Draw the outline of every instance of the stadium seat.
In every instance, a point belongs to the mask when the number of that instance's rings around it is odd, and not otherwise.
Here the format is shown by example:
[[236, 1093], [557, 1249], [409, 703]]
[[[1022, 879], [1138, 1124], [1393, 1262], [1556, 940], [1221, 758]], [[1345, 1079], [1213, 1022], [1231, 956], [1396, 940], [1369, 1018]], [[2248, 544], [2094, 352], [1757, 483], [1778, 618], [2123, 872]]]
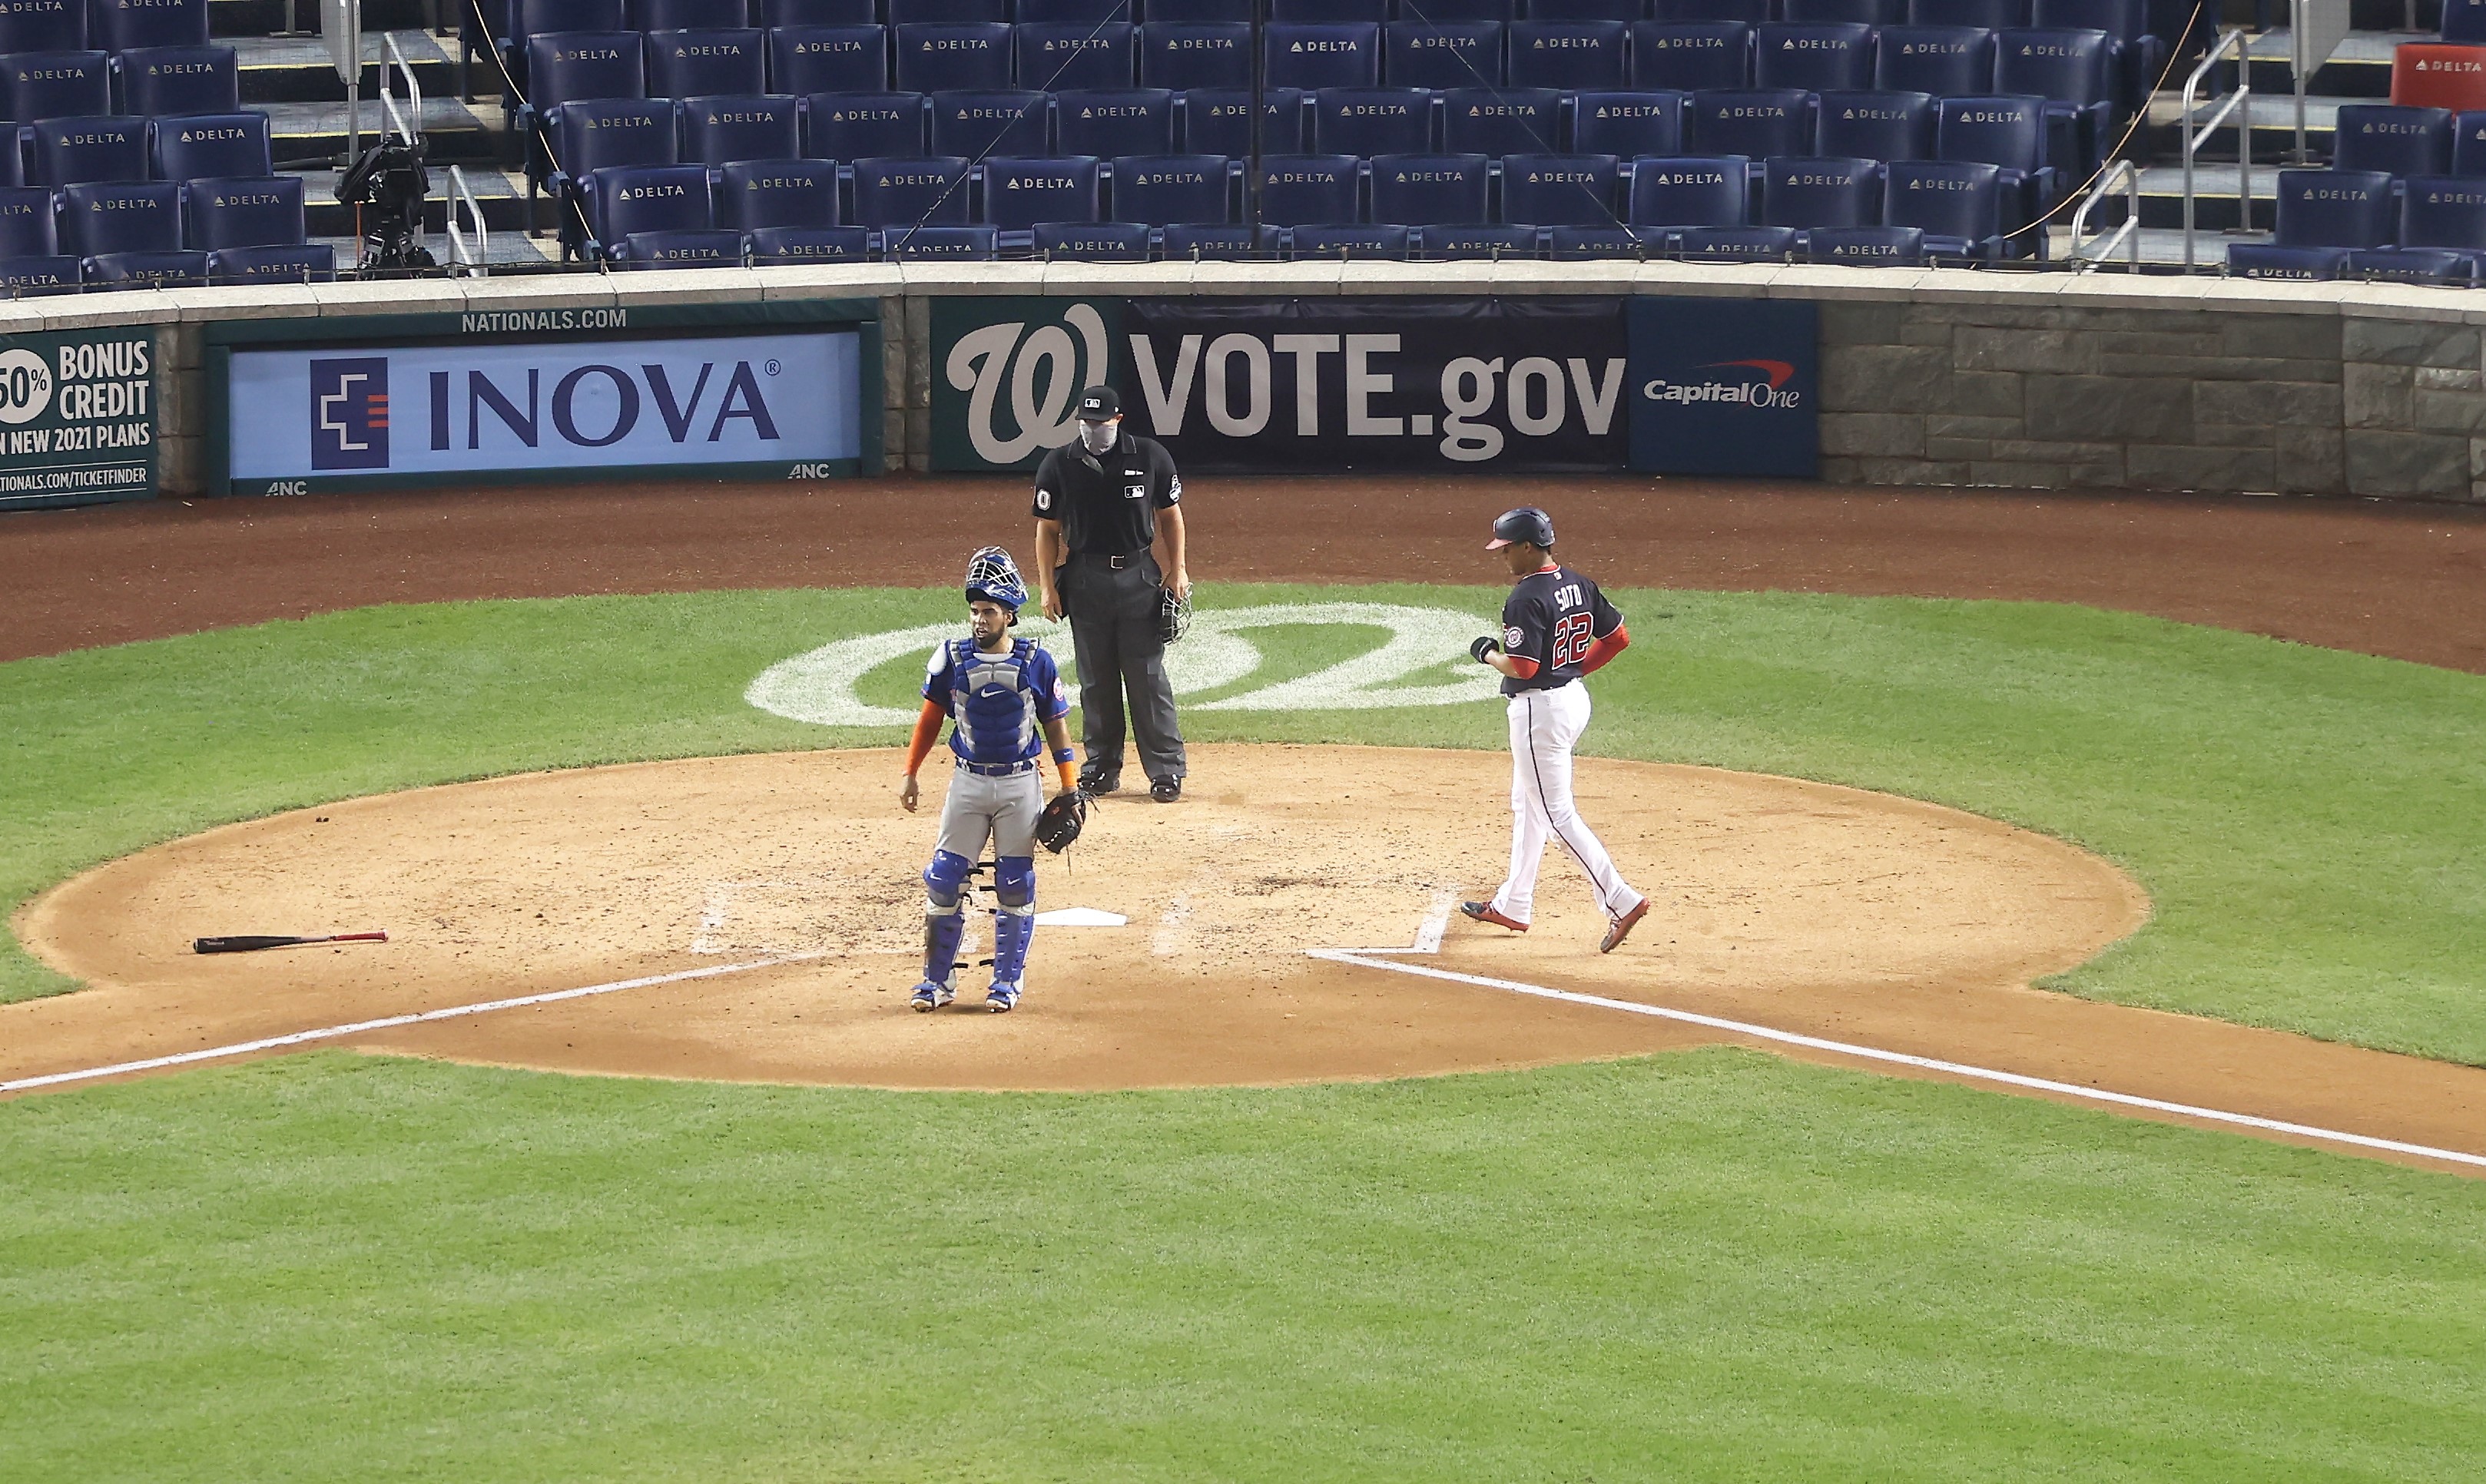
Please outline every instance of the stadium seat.
[[1146, 22], [1202, 23], [1250, 23], [1255, 17], [1254, 0], [1148, 0], [1146, 14], [1141, 18]]
[[1464, 89], [1448, 92], [1442, 97], [1442, 148], [1449, 152], [1477, 152], [1495, 157], [1516, 153], [1544, 153], [1556, 151], [1561, 139], [1561, 95], [1550, 89]]
[[2416, 177], [2403, 181], [2399, 245], [2404, 248], [2451, 250], [2475, 257], [2486, 254], [2486, 182], [2452, 177]]
[[1998, 33], [1995, 92], [2003, 96], [2022, 95], [2047, 98], [2051, 162], [2078, 177], [2095, 169], [2112, 138], [2115, 91], [2110, 54], [2111, 40], [2105, 32], [2024, 29]]
[[136, 250], [89, 256], [82, 266], [82, 276], [87, 284], [121, 289], [152, 289], [201, 286], [207, 284], [208, 255], [203, 251], [170, 249], [166, 250]]
[[2256, 280], [2325, 281], [2338, 278], [2347, 264], [2349, 251], [2341, 248], [2294, 248], [2250, 244], [2233, 244], [2228, 247], [2227, 266], [2230, 276]]
[[631, 233], [614, 245], [613, 260], [627, 270], [742, 266], [744, 236], [740, 232], [719, 229], [687, 229]]
[[1632, 29], [1630, 75], [1632, 88], [1682, 91], [1749, 87], [1753, 71], [1753, 27], [1739, 20], [1662, 21], [1637, 23]]
[[0, 294], [13, 297], [75, 291], [80, 284], [80, 260], [69, 256], [47, 255], [16, 258], [0, 257]]
[[996, 157], [983, 164], [981, 221], [999, 230], [1004, 246], [1020, 245], [1037, 223], [1082, 223], [1099, 220], [1098, 162], [1093, 156], [1055, 157], [1036, 159]]
[[870, 24], [875, 21], [879, 10], [877, 0], [759, 0], [759, 23], [766, 28], [822, 27]]
[[1996, 31], [2030, 25], [2030, 0], [1908, 0], [1908, 24], [1920, 26], [1951, 26], [1974, 27]]
[[1511, 86], [1573, 91], [1622, 88], [1627, 75], [1626, 24], [1618, 20], [1519, 21], [1509, 27], [1505, 74]]
[[2486, 0], [2443, 0], [2440, 32], [2443, 41], [2449, 42], [2477, 43], [2486, 42]]
[[766, 91], [764, 35], [755, 28], [736, 29], [679, 30], [649, 33], [647, 38], [648, 96], [678, 99], [702, 96], [760, 95]]
[[921, 156], [925, 152], [929, 116], [929, 101], [914, 92], [870, 95], [815, 96], [806, 100], [806, 156], [842, 161]]
[[530, 173], [530, 203], [539, 182], [557, 199], [561, 248], [564, 260], [585, 253], [587, 214], [575, 183], [592, 171], [625, 166], [672, 165], [679, 160], [677, 104], [667, 98], [580, 99], [556, 105], [544, 118], [546, 148], [540, 180]]
[[2099, 30], [2112, 38], [2114, 96], [2119, 114], [2127, 115], [2144, 108], [2168, 56], [2167, 41], [2151, 33], [2147, 0], [2033, 0], [2030, 22], [2040, 28]]
[[210, 284], [332, 282], [336, 276], [335, 248], [322, 244], [259, 245], [209, 251], [205, 271]]
[[1737, 227], [1750, 221], [1749, 161], [1741, 155], [1636, 160], [1629, 179], [1625, 220], [1630, 226], [1671, 230], [1692, 227]]
[[129, 116], [41, 119], [34, 124], [29, 183], [62, 185], [94, 181], [138, 181], [147, 179], [147, 121]]
[[1578, 153], [1607, 153], [1625, 161], [1644, 156], [1671, 156], [1682, 153], [1682, 118], [1687, 96], [1671, 90], [1623, 93], [1585, 93], [1576, 97], [1571, 146]]
[[121, 80], [122, 113], [152, 117], [229, 114], [239, 110], [235, 51], [232, 46], [147, 48], [124, 53], [114, 59], [114, 70]]
[[967, 225], [969, 217], [968, 158], [951, 155], [913, 158], [865, 159], [853, 163], [853, 224], [878, 230], [925, 225]]
[[1689, 228], [1672, 234], [1672, 252], [1688, 260], [1714, 261], [1790, 261], [1802, 242], [1796, 228], [1751, 226], [1745, 227]]
[[1660, 232], [1616, 225], [1604, 227], [1558, 227], [1549, 231], [1547, 256], [1557, 261], [1580, 261], [1609, 259], [1641, 259], [1665, 250], [1666, 234]]
[[1761, 88], [1791, 88], [1813, 92], [1864, 90], [1872, 85], [1873, 29], [1860, 23], [1771, 24], [1756, 28], [1754, 38], [1754, 85]]
[[2356, 249], [2391, 245], [2396, 227], [2392, 178], [2381, 173], [2327, 170], [2280, 170], [2278, 175], [2276, 245], [2282, 247], [2330, 247]]
[[[530, 185], [551, 172], [551, 165], [538, 157], [547, 146], [548, 117], [560, 104], [585, 100], [644, 98], [648, 96], [643, 38], [636, 32], [565, 32], [531, 37], [525, 41], [527, 100], [519, 105], [513, 127], [529, 144]], [[517, 0], [521, 13], [541, 0]]]
[[1503, 157], [1502, 216], [1505, 222], [1539, 227], [1609, 227], [1617, 224], [1616, 205], [1619, 163], [1614, 154], [1510, 154]]
[[59, 243], [54, 225], [54, 196], [48, 188], [37, 186], [0, 186], [0, 258], [12, 259], [54, 256]]
[[99, 182], [68, 185], [60, 194], [56, 219], [61, 252], [90, 259], [100, 254], [179, 249], [180, 245], [180, 186], [170, 182]]
[[590, 232], [590, 252], [608, 259], [618, 245], [632, 233], [704, 229], [712, 226], [709, 178], [704, 167], [693, 165], [606, 167], [586, 173], [579, 179], [579, 191]]
[[2349, 251], [2344, 277], [2368, 281], [2440, 285], [2466, 288], [2474, 287], [2477, 263], [2473, 256], [2445, 249], [2401, 247]]
[[0, 119], [27, 124], [43, 118], [112, 116], [111, 58], [103, 51], [20, 53], [0, 57]]
[[786, 96], [753, 96], [688, 98], [680, 102], [680, 160], [717, 167], [735, 160], [785, 159], [800, 154], [800, 123], [798, 99]]
[[1224, 225], [1231, 220], [1230, 166], [1227, 156], [1216, 154], [1159, 154], [1116, 156], [1111, 163], [1111, 220], [1155, 226]]
[[[473, 9], [483, 22], [480, 27], [470, 24], [477, 17], [460, 9], [460, 34], [470, 43], [485, 43], [495, 53], [505, 76], [504, 102], [506, 108], [516, 109], [521, 96], [533, 96], [531, 41], [535, 36], [580, 32], [608, 34], [638, 29], [629, 21], [623, 0], [476, 0]], [[461, 60], [461, 95], [471, 96], [471, 85]]]
[[[1249, 90], [1201, 90], [1184, 93], [1177, 100], [1181, 147], [1186, 152], [1226, 154], [1239, 159], [1252, 153], [1251, 96]], [[1263, 154], [1299, 152], [1304, 143], [1302, 95], [1297, 89], [1271, 89], [1263, 95], [1260, 150]]]
[[2333, 169], [2374, 170], [2399, 177], [2441, 176], [2451, 169], [2452, 118], [2447, 110], [2371, 104], [2344, 104], [2339, 107], [2334, 134]]
[[1336, 87], [1372, 87], [1378, 85], [1379, 27], [1370, 23], [1271, 23], [1265, 29], [1264, 85], [1309, 91]]
[[1531, 227], [1485, 224], [1448, 224], [1416, 227], [1410, 236], [1410, 256], [1420, 260], [1444, 261], [1472, 261], [1533, 260], [1541, 255], [1541, 234]]
[[1541, 21], [1613, 20], [1628, 23], [1642, 19], [1646, 12], [1642, 0], [1524, 0], [1520, 18]]
[[1818, 227], [1804, 234], [1803, 255], [1807, 261], [1839, 263], [1862, 266], [1920, 265], [1926, 261], [1924, 234], [1913, 226], [1864, 225], [1849, 227]]
[[1397, 224], [1315, 224], [1291, 228], [1285, 233], [1288, 255], [1295, 260], [1405, 260], [1409, 251], [1409, 229]]
[[300, 175], [190, 180], [181, 194], [185, 208], [184, 246], [207, 251], [258, 246], [295, 246], [305, 240], [304, 183]]
[[1756, 160], [1773, 155], [1798, 155], [1808, 149], [1812, 133], [1813, 98], [1807, 93], [1796, 90], [1705, 90], [1692, 95], [1688, 104], [1685, 130], [1685, 148], [1693, 153], [1712, 156], [1741, 154]]
[[898, 90], [925, 93], [1008, 90], [1010, 86], [1010, 26], [999, 23], [902, 25], [896, 32], [896, 74]]
[[2032, 97], [1944, 97], [1937, 100], [1936, 158], [1992, 163], [2005, 171], [2004, 189], [2018, 198], [2019, 207], [2005, 223], [2008, 232], [2046, 213], [2058, 200], [2058, 176], [2047, 162], [2044, 100]]
[[1143, 224], [1116, 222], [1044, 223], [1032, 227], [1030, 250], [1038, 258], [1091, 261], [1147, 261], [1149, 254], [1150, 230]]
[[1433, 100], [1431, 94], [1420, 89], [1368, 88], [1335, 88], [1318, 91], [1313, 101], [1313, 152], [1353, 154], [1367, 157], [1384, 153], [1420, 152], [1431, 148]]
[[1415, 227], [1481, 225], [1488, 221], [1489, 161], [1483, 154], [1393, 153], [1376, 156], [1370, 163], [1372, 220]]
[[1140, 27], [1140, 74], [1142, 86], [1176, 90], [1202, 88], [1249, 90], [1251, 79], [1250, 24], [1241, 22], [1165, 22], [1152, 20]]
[[1285, 226], [1354, 223], [1362, 216], [1358, 207], [1360, 161], [1353, 155], [1312, 153], [1262, 157], [1258, 186], [1261, 219], [1267, 224]]
[[1389, 85], [1442, 90], [1500, 86], [1504, 80], [1504, 26], [1492, 21], [1398, 20], [1388, 24], [1385, 40], [1385, 79]]
[[1437, 22], [1488, 21], [1505, 24], [1521, 17], [1523, 7], [1520, 0], [1399, 0], [1399, 13], [1403, 18], [1427, 20]]
[[1204, 260], [1209, 261], [1264, 261], [1276, 259], [1282, 249], [1279, 229], [1270, 226], [1204, 225], [1174, 225], [1160, 233], [1160, 252], [1166, 261]]
[[884, 257], [891, 261], [939, 260], [990, 261], [997, 256], [997, 235], [993, 228], [982, 226], [931, 226], [892, 229], [882, 234]]
[[240, 112], [218, 115], [156, 119], [151, 133], [154, 179], [170, 180], [267, 176], [274, 173], [267, 114], [258, 112]]
[[1924, 234], [1924, 250], [1937, 258], [1995, 261], [2010, 255], [2012, 244], [2004, 241], [2004, 190], [2001, 167], [1981, 162], [1905, 160], [1887, 163], [1883, 219], [1888, 225], [1920, 229]]
[[1772, 19], [1772, 0], [1650, 0], [1649, 14], [1651, 19], [1659, 21], [1687, 21], [1730, 20], [1754, 26]]
[[2458, 176], [2486, 176], [2486, 111], [2454, 112], [2452, 122], [2450, 174]]
[[944, 93], [932, 97], [931, 151], [935, 154], [954, 154], [977, 160], [988, 155], [1042, 156], [1048, 152], [1048, 100], [1042, 93], [1027, 91]]
[[744, 28], [759, 24], [752, 20], [744, 0], [628, 0], [629, 26], [644, 32], [712, 28]]
[[870, 252], [870, 233], [862, 227], [771, 227], [755, 229], [746, 235], [754, 264], [795, 264], [821, 261], [847, 261], [867, 260]]
[[1875, 28], [1902, 24], [1905, 19], [1905, 0], [1782, 0], [1782, 18], [1787, 22], [1809, 24], [1840, 22], [1860, 23]]
[[889, 86], [887, 31], [876, 24], [783, 27], [768, 33], [769, 85], [777, 94], [802, 96], [820, 94], [878, 94]]
[[1873, 85], [1876, 90], [1924, 93], [1936, 97], [1980, 96], [1991, 93], [1994, 65], [1994, 37], [1991, 31], [1974, 28], [1908, 26], [1886, 28], [1878, 36]]
[[1172, 92], [1162, 89], [1071, 92], [1054, 96], [1055, 149], [1063, 154], [1168, 153], [1174, 150], [1174, 104]]
[[207, 0], [90, 0], [88, 39], [92, 45], [115, 53], [143, 48], [177, 46], [207, 46], [209, 42], [209, 8]]
[[524, 44], [535, 36], [575, 32], [607, 32], [635, 31], [643, 29], [630, 17], [625, 0], [511, 0], [508, 38], [523, 51]]
[[0, 9], [0, 55], [46, 52], [78, 51], [88, 48], [86, 0], [14, 0]]
[[1823, 94], [1819, 96], [1814, 149], [1819, 154], [1855, 156], [1890, 161], [1926, 158], [1934, 152], [1936, 115], [1935, 99], [1921, 93], [1851, 92]]
[[1392, 0], [1269, 0], [1268, 17], [1272, 22], [1303, 23], [1365, 22], [1377, 24], [1389, 19]]
[[887, 15], [891, 24], [987, 24], [1004, 22], [1008, 19], [1008, 0], [887, 0]]
[[1137, 19], [1131, 0], [1017, 0], [1014, 18], [1019, 23], [1063, 23], [1131, 22]]
[[1763, 225], [1792, 227], [1803, 230], [1820, 227], [1856, 227], [1880, 225], [1884, 180], [1879, 163], [1865, 158], [1804, 157], [1772, 157], [1763, 162], [1761, 216]]
[[829, 227], [839, 225], [839, 168], [835, 161], [791, 158], [740, 160], [722, 166], [714, 189], [717, 225], [746, 232], [773, 227]]
[[1021, 24], [1014, 31], [1018, 76], [1023, 87], [1047, 92], [1080, 89], [1121, 89], [1133, 86], [1135, 27], [1125, 22]]

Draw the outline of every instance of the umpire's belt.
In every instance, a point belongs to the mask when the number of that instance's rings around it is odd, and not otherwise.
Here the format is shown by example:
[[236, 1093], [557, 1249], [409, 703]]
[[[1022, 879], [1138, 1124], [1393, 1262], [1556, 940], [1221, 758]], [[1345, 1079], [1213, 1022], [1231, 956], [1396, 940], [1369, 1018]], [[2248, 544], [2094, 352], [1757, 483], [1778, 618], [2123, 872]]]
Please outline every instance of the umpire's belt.
[[1149, 554], [1149, 548], [1144, 548], [1138, 551], [1124, 554], [1111, 554], [1088, 552], [1073, 553], [1074, 558], [1099, 563], [1113, 570], [1121, 570], [1134, 564]]
[[960, 758], [955, 765], [962, 771], [984, 777], [1008, 777], [1037, 771], [1038, 763], [1034, 758], [1008, 763], [985, 764], [973, 762]]

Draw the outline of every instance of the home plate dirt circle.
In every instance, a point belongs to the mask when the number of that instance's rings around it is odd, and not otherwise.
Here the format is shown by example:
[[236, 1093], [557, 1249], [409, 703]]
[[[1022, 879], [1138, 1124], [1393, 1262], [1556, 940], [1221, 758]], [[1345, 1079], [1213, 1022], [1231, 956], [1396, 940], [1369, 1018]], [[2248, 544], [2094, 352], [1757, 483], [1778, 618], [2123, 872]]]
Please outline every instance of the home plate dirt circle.
[[[95, 1066], [309, 1029], [714, 965], [814, 955], [725, 976], [359, 1035], [341, 1044], [483, 1062], [624, 1075], [923, 1087], [1088, 1089], [1390, 1077], [1620, 1056], [1715, 1037], [1694, 1028], [1311, 960], [1312, 948], [1409, 946], [1459, 897], [1489, 893], [1507, 858], [1507, 758], [1484, 752], [1234, 745], [1194, 748], [1191, 790], [1178, 806], [1108, 798], [1067, 857], [1039, 856], [1039, 909], [1123, 920], [1121, 924], [1039, 927], [1021, 1010], [984, 1014], [981, 974], [963, 972], [961, 1004], [929, 1017], [906, 1009], [921, 936], [920, 884], [948, 770], [930, 766], [923, 813], [898, 809], [896, 751], [733, 756], [539, 774], [370, 797], [237, 824], [151, 849], [81, 875], [28, 905], [15, 925], [30, 948], [90, 988], [0, 1010], [0, 1078]], [[1534, 930], [1522, 938], [1450, 918], [1440, 963], [1652, 1002], [1725, 990], [1768, 1003], [2006, 992], [2086, 958], [2146, 917], [2141, 892], [2110, 865], [2066, 843], [1955, 811], [1849, 788], [1704, 768], [1581, 759], [1582, 808], [1655, 910], [1618, 953], [1594, 952], [1602, 922], [1570, 863], [1549, 856]], [[202, 958], [187, 944], [202, 934], [388, 929], [390, 943]]]

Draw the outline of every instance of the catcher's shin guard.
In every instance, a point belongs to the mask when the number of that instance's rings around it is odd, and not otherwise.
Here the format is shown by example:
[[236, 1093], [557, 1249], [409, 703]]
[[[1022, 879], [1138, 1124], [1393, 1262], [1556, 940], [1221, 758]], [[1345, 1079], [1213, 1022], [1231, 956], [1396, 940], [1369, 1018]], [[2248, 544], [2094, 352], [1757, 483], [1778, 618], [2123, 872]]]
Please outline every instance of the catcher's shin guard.
[[994, 914], [995, 942], [993, 975], [995, 981], [1015, 984], [1021, 980], [1034, 925], [1036, 881], [1033, 858], [1027, 857], [1000, 858], [996, 864], [994, 893], [999, 904]]
[[937, 850], [923, 875], [926, 893], [925, 947], [925, 980], [936, 984], [948, 984], [953, 972], [965, 924], [961, 910], [961, 893], [974, 867], [973, 863], [952, 852]]

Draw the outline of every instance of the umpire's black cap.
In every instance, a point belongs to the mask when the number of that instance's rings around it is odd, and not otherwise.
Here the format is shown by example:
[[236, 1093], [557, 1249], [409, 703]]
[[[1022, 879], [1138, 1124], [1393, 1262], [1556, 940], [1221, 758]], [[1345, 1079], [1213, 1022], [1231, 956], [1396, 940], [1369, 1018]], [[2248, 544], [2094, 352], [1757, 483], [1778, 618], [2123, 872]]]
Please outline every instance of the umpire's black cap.
[[1494, 538], [1488, 542], [1487, 550], [1499, 550], [1514, 544], [1527, 544], [1549, 549], [1555, 544], [1555, 534], [1550, 514], [1535, 507], [1523, 507], [1508, 510], [1495, 520], [1492, 530]]
[[1118, 395], [1110, 386], [1098, 385], [1086, 390], [1080, 398], [1076, 413], [1077, 420], [1089, 422], [1105, 422], [1119, 416], [1121, 409]]

